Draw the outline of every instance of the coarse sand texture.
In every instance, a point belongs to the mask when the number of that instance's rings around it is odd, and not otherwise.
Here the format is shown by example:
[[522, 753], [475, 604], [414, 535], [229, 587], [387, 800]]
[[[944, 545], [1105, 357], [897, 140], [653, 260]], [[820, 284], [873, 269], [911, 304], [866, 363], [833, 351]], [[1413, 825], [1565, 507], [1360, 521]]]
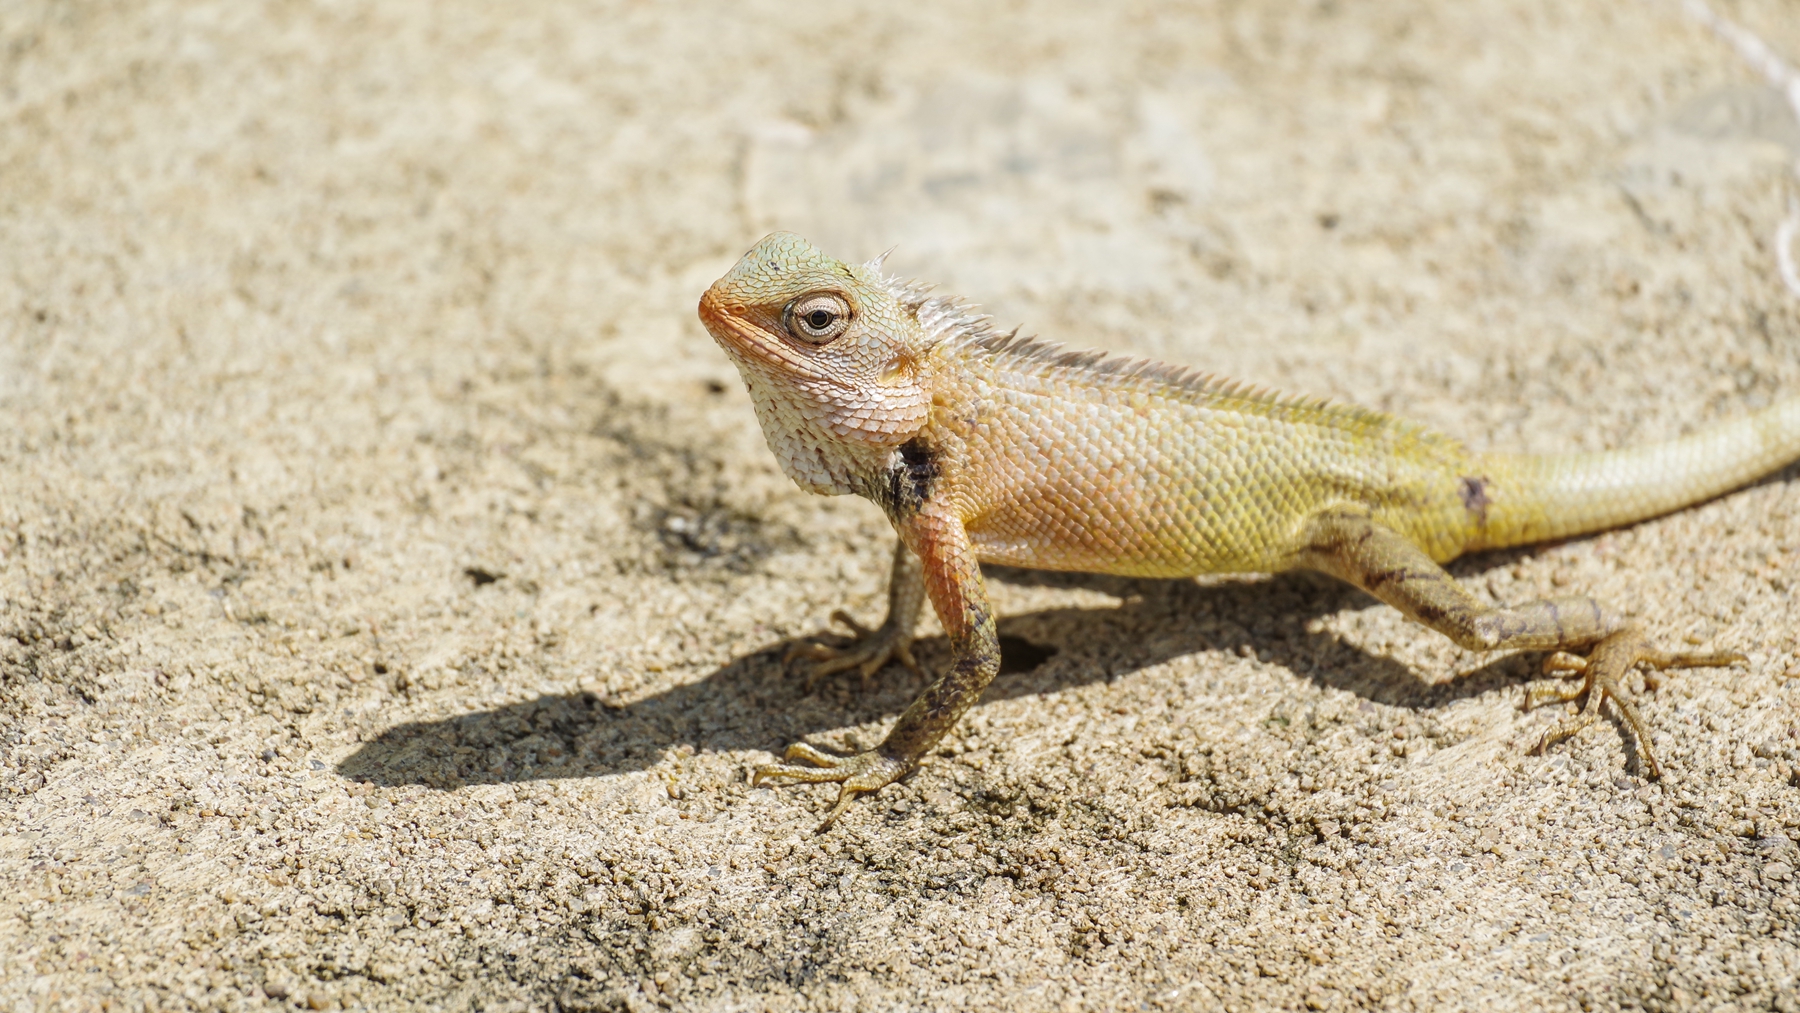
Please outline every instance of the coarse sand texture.
[[[1638, 698], [1668, 776], [1646, 781], [1614, 716], [1539, 756], [1529, 749], [1566, 711], [1519, 706], [1540, 656], [1476, 656], [1322, 576], [1162, 582], [990, 569], [1003, 672], [916, 775], [863, 800], [815, 836], [836, 786], [750, 788], [747, 774], [796, 739], [841, 752], [874, 746], [922, 684], [902, 667], [808, 686], [788, 647], [821, 637], [835, 608], [878, 621], [894, 535], [870, 503], [805, 494], [778, 471], [735, 369], [695, 319], [695, 300], [762, 234], [788, 228], [843, 258], [871, 258], [981, 303], [1002, 327], [1399, 413], [1486, 451], [1596, 450], [1679, 436], [1800, 392], [1800, 298], [1784, 286], [1778, 236], [1800, 198], [1800, 125], [1765, 71], [1680, 4], [1647, 2], [1069, 4], [145, 2], [15, 0], [0, 5], [0, 1010], [889, 1011], [1800, 1009], [1800, 469], [1668, 517], [1602, 535], [1461, 559], [1451, 571], [1485, 601], [1586, 594], [1621, 606], [1665, 642], [1744, 652], [1747, 664], [1674, 673]], [[1720, 0], [1717, 13], [1800, 62], [1800, 11], [1791, 0]], [[929, 670], [950, 654], [932, 620], [914, 649]]]

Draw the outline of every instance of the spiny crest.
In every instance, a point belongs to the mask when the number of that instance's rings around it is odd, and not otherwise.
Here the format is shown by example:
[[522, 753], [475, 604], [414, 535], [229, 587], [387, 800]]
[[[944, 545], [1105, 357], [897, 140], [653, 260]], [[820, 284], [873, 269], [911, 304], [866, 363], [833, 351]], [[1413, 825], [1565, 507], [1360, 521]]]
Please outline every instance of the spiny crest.
[[1003, 332], [991, 326], [991, 318], [960, 298], [932, 296], [932, 285], [880, 275], [878, 268], [885, 255], [869, 264], [894, 298], [917, 317], [931, 347], [946, 343], [952, 355], [985, 353], [1002, 365], [1030, 375], [1045, 376], [1055, 370], [1080, 371], [1090, 382], [1102, 384], [1147, 383], [1162, 387], [1178, 399], [1230, 399], [1262, 403], [1276, 409], [1304, 412], [1326, 412], [1424, 435], [1423, 427], [1383, 412], [1312, 395], [1292, 395], [1196, 369], [1140, 357], [1093, 350], [1069, 350], [1065, 345], [1020, 334], [1019, 328]]
[[[979, 312], [975, 306], [958, 298], [932, 295], [934, 286], [907, 279], [881, 275], [877, 271], [877, 276], [893, 299], [918, 320], [926, 341], [926, 349], [945, 341], [961, 341], [993, 333], [989, 317]], [[870, 262], [871, 269], [878, 266], [879, 260]]]
[[970, 342], [970, 347], [983, 350], [1015, 367], [1034, 372], [1062, 369], [1078, 370], [1091, 375], [1102, 382], [1142, 381], [1198, 394], [1277, 402], [1297, 407], [1323, 407], [1328, 402], [1319, 398], [1283, 395], [1265, 388], [1243, 383], [1190, 367], [1174, 365], [1146, 358], [1095, 350], [1069, 349], [1063, 344], [1020, 335], [1016, 329], [1011, 333], [986, 335]]
[[1192, 401], [1225, 399], [1258, 403], [1277, 410], [1304, 413], [1322, 412], [1414, 436], [1429, 435], [1425, 427], [1383, 412], [1314, 395], [1290, 394], [1196, 369], [1141, 357], [1090, 350], [1068, 350], [1063, 344], [1020, 335], [1017, 329], [1007, 333], [988, 332], [969, 336], [964, 348], [986, 352], [998, 363], [1040, 378], [1060, 369], [1079, 372], [1088, 382], [1100, 385], [1152, 384], [1178, 399]]

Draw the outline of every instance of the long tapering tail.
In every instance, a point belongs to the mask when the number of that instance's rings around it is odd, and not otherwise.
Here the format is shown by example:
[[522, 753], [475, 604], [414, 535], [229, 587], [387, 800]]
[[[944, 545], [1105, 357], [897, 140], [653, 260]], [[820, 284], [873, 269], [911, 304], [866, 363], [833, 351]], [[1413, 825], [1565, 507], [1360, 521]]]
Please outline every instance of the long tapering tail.
[[1497, 548], [1589, 533], [1657, 516], [1728, 492], [1800, 459], [1800, 397], [1787, 399], [1746, 418], [1708, 428], [1676, 440], [1607, 452], [1553, 455], [1484, 454], [1486, 520], [1479, 548]]

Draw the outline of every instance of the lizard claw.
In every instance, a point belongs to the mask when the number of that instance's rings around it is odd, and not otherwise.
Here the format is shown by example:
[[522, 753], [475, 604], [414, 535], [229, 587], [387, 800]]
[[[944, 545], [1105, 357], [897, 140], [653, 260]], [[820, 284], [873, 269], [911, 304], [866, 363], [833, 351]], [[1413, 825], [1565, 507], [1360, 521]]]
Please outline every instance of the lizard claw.
[[890, 660], [896, 660], [916, 674], [920, 674], [920, 668], [910, 649], [912, 636], [895, 625], [885, 624], [879, 629], [871, 630], [863, 626], [843, 610], [836, 610], [831, 618], [852, 630], [856, 640], [849, 646], [841, 648], [817, 643], [794, 644], [783, 659], [788, 662], [803, 658], [817, 662], [807, 674], [806, 689], [810, 693], [821, 679], [840, 672], [855, 669], [859, 671], [862, 690], [868, 690], [875, 674]]
[[846, 811], [858, 795], [873, 792], [905, 775], [911, 768], [901, 761], [878, 750], [867, 751], [846, 757], [826, 753], [806, 743], [798, 742], [789, 746], [784, 755], [786, 761], [804, 760], [810, 767], [787, 762], [764, 765], [756, 770], [750, 783], [754, 788], [770, 778], [786, 778], [795, 783], [815, 783], [838, 782], [842, 786], [836, 803], [815, 832], [823, 833]]

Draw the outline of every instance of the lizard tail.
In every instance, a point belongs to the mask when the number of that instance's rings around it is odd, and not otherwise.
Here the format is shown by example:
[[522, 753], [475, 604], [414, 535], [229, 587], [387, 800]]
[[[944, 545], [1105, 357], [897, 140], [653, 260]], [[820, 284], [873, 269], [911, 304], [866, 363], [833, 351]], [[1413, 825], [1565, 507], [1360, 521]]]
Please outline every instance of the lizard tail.
[[1497, 548], [1579, 535], [1644, 520], [1724, 494], [1800, 459], [1800, 397], [1787, 399], [1746, 418], [1708, 428], [1676, 440], [1607, 452], [1552, 455], [1483, 454], [1481, 461], [1485, 474], [1463, 480], [1462, 496], [1470, 511], [1486, 517], [1472, 548]]

